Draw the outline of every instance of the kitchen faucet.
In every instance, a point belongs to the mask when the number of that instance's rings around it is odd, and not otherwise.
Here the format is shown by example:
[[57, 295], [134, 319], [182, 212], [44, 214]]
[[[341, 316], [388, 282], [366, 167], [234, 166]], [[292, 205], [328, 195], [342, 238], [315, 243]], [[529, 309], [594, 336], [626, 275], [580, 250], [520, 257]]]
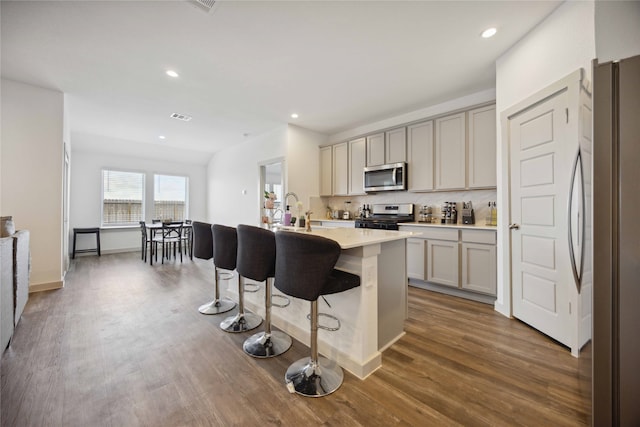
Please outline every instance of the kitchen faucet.
[[287, 201], [289, 196], [293, 196], [296, 202], [300, 201], [296, 193], [292, 192], [289, 192], [285, 194], [284, 198], [285, 206], [290, 206]]

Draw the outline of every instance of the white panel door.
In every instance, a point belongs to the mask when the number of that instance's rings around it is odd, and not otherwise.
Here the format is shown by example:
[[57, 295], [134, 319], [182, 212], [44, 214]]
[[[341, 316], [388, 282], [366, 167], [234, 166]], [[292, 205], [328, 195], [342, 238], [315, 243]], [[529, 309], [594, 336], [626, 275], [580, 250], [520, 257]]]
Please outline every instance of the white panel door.
[[510, 117], [508, 123], [511, 170], [510, 175], [511, 193], [512, 285], [513, 315], [560, 342], [570, 347], [571, 319], [569, 301], [569, 287], [574, 285], [571, 274], [568, 250], [567, 208], [571, 169], [571, 154], [577, 141], [570, 141], [566, 112], [568, 100], [567, 93], [563, 91]]

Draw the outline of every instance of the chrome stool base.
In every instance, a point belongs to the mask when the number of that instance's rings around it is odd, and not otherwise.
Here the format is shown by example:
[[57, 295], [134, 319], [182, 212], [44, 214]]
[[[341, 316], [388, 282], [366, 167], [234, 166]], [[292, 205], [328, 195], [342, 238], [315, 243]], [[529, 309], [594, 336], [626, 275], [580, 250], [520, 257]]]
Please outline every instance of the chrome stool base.
[[236, 306], [235, 302], [228, 300], [222, 300], [218, 299], [210, 302], [199, 307], [199, 312], [203, 314], [218, 314], [228, 312]]
[[239, 313], [234, 316], [231, 316], [223, 320], [220, 324], [221, 329], [227, 332], [234, 333], [238, 333], [248, 331], [257, 328], [262, 322], [262, 318], [254, 313], [246, 312], [243, 314]]
[[261, 358], [265, 358], [277, 356], [286, 352], [292, 346], [292, 340], [290, 336], [280, 331], [273, 331], [269, 334], [263, 332], [257, 333], [248, 338], [243, 344], [243, 348], [246, 353], [254, 357]]
[[295, 392], [304, 396], [311, 397], [322, 397], [332, 393], [340, 387], [343, 381], [344, 375], [342, 369], [336, 363], [320, 356], [315, 364], [309, 356], [298, 360], [289, 366], [285, 375], [285, 380], [290, 392]]

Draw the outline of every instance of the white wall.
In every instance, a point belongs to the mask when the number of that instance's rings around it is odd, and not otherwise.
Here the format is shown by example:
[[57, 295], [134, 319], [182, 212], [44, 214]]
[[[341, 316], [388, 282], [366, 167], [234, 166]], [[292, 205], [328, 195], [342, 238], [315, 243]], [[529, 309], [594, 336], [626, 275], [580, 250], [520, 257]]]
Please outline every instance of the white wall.
[[[286, 177], [287, 177], [286, 183], [287, 191], [295, 192], [298, 196], [300, 201], [303, 202], [305, 211], [310, 209], [310, 203], [309, 198], [312, 196], [318, 196], [320, 175], [319, 164], [319, 146], [328, 141], [328, 136], [293, 125], [288, 125], [288, 142], [286, 167], [287, 169]], [[323, 212], [318, 212], [315, 214], [323, 214]]]
[[[595, 56], [594, 3], [590, 1], [583, 2], [566, 2], [515, 45], [500, 57], [496, 63], [496, 98], [498, 129], [501, 129], [500, 116], [502, 111], [560, 79], [581, 67], [585, 69], [587, 79], [591, 81], [591, 61]], [[508, 199], [508, 149], [503, 142], [502, 134], [498, 132], [497, 162], [498, 166], [498, 207], [499, 211], [498, 240], [498, 277], [496, 310], [506, 315], [511, 315], [510, 289], [509, 236], [507, 227], [509, 218]]]
[[[145, 172], [145, 220], [150, 222], [153, 215], [153, 174], [181, 175], [189, 177], [189, 219], [204, 221], [206, 217], [207, 194], [206, 187], [206, 166], [199, 164], [192, 164], [160, 159], [153, 159], [93, 151], [87, 151], [77, 148], [82, 145], [75, 143], [81, 136], [73, 135], [74, 142], [71, 153], [70, 229], [71, 240], [73, 227], [100, 227], [101, 217], [101, 172], [103, 168]], [[101, 250], [106, 253], [140, 249], [140, 227], [125, 229], [101, 230]], [[94, 235], [79, 235], [77, 239], [77, 250], [94, 246]]]
[[30, 290], [62, 287], [62, 194], [64, 97], [62, 93], [8, 80], [2, 78], [1, 169], [1, 197], [2, 215], [13, 215], [17, 229], [30, 229], [31, 270], [30, 281]]
[[287, 144], [287, 125], [251, 139], [243, 143], [226, 149], [215, 154], [209, 162], [207, 168], [207, 190], [208, 196], [206, 214], [208, 222], [234, 226], [241, 223], [258, 225], [261, 213], [260, 207], [263, 200], [262, 191], [259, 187], [259, 163], [286, 156]]
[[626, 58], [640, 54], [640, 1], [597, 1], [595, 4], [595, 23], [596, 51], [597, 57], [600, 63], [618, 60]]

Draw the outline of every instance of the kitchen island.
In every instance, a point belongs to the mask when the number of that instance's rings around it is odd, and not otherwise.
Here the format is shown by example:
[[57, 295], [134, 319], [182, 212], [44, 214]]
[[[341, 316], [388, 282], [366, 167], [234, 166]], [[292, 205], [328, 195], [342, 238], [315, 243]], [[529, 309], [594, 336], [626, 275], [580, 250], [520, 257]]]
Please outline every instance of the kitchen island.
[[[359, 378], [364, 379], [382, 365], [381, 352], [404, 335], [404, 321], [407, 315], [406, 239], [420, 233], [364, 229], [314, 227], [310, 234], [325, 237], [337, 241], [343, 250], [335, 268], [359, 275], [362, 285], [345, 292], [325, 296], [329, 306], [320, 298], [319, 311], [336, 316], [340, 322], [340, 329], [336, 331], [319, 330], [318, 337], [319, 352]], [[310, 335], [309, 322], [307, 318], [310, 308], [308, 301], [291, 298], [291, 304], [285, 308], [273, 307], [271, 317], [274, 325], [306, 345], [309, 345]], [[252, 311], [264, 316], [264, 286], [256, 293], [245, 293], [245, 305]], [[319, 324], [333, 327], [337, 326], [332, 319], [321, 317]], [[303, 230], [286, 227], [275, 232], [304, 232]], [[228, 287], [227, 293], [232, 293], [237, 286], [235, 282]], [[280, 293], [274, 288], [274, 294]]]

